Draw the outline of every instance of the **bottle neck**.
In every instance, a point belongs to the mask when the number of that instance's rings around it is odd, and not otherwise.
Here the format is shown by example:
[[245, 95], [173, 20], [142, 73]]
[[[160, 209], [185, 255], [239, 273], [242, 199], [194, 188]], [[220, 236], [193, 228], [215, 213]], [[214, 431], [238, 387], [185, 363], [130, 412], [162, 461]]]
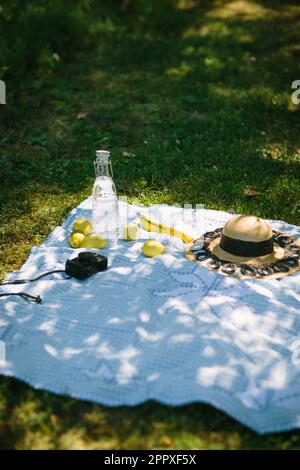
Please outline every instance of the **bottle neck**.
[[96, 177], [102, 177], [100, 176], [109, 177], [113, 177], [112, 167], [110, 158], [97, 158], [94, 163], [94, 165]]

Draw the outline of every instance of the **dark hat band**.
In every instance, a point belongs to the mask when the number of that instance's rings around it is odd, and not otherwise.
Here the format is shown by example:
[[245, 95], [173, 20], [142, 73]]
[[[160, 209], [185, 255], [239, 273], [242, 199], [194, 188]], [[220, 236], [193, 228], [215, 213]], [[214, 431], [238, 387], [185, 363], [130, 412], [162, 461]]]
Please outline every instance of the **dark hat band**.
[[269, 239], [264, 241], [256, 242], [245, 241], [232, 238], [227, 236], [222, 233], [220, 244], [219, 246], [225, 251], [233, 255], [245, 257], [255, 257], [262, 256], [273, 253], [274, 248], [273, 241], [273, 236]]

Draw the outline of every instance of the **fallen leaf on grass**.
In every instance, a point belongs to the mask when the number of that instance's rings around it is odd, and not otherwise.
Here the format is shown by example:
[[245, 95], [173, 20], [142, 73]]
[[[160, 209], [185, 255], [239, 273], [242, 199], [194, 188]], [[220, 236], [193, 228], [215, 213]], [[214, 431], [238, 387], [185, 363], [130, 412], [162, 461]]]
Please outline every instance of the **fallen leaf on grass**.
[[262, 194], [258, 191], [254, 190], [250, 188], [246, 188], [244, 191], [244, 195], [248, 197], [258, 197]]
[[132, 153], [125, 151], [121, 154], [125, 157], [128, 158], [135, 158], [136, 155]]
[[88, 112], [79, 112], [77, 115], [77, 120], [80, 120], [86, 118], [88, 116]]
[[172, 439], [168, 436], [163, 436], [161, 440], [161, 444], [166, 447], [170, 447], [172, 444]]

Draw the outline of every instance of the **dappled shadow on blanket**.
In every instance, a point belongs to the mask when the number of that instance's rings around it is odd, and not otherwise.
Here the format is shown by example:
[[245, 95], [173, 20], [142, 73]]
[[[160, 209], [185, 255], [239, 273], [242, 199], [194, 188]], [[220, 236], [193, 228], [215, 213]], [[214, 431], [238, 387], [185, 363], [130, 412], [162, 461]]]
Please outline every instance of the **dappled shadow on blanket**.
[[[27, 380], [62, 394], [79, 396], [108, 404], [136, 403], [152, 398], [175, 404], [197, 401], [197, 389], [200, 397], [203, 391], [223, 391], [252, 411], [264, 412], [276, 402], [276, 395], [299, 383], [299, 369], [291, 366], [291, 344], [299, 328], [299, 319], [288, 297], [297, 297], [297, 293], [288, 288], [274, 289], [274, 283], [233, 280], [185, 262], [185, 269], [171, 271], [168, 278], [162, 275], [166, 268], [158, 259], [147, 263], [134, 259], [126, 263], [116, 257], [106, 281], [105, 272], [98, 275], [99, 291], [85, 289], [86, 284], [75, 281], [45, 281], [45, 287], [41, 288], [45, 301], [42, 306], [27, 305], [17, 314], [17, 307], [23, 299], [5, 303], [5, 317], [8, 323], [4, 338], [9, 347], [25, 347], [32, 355]], [[47, 405], [55, 415], [50, 446], [61, 446], [67, 430], [61, 421], [60, 410], [63, 416], [70, 410], [81, 409], [83, 428], [92, 428], [96, 434], [100, 431], [93, 417], [99, 415], [104, 423], [112, 423], [112, 430], [104, 432], [105, 436], [113, 433], [118, 442], [126, 438], [126, 432], [114, 424], [115, 411], [94, 405], [78, 404], [69, 398], [60, 398], [40, 392], [33, 401], [33, 413]], [[230, 425], [239, 430], [239, 425], [215, 411], [203, 406], [194, 405], [174, 411], [185, 426], [193, 413], [204, 413], [204, 420], [198, 425], [193, 417], [190, 426], [195, 429], [227, 434]], [[161, 412], [167, 429], [169, 424], [165, 406], [155, 408], [149, 403], [131, 410], [123, 408], [120, 419], [132, 423], [147, 415], [153, 425]], [[5, 387], [21, 389], [20, 397], [8, 396], [4, 408], [15, 416], [19, 407], [23, 407], [34, 393], [12, 381], [5, 381]], [[205, 413], [219, 416], [219, 425], [211, 429]], [[66, 297], [70, 299], [71, 308], [64, 310], [60, 304]], [[71, 427], [76, 426], [70, 416], [67, 421]], [[25, 432], [17, 418], [19, 433]], [[79, 446], [89, 446], [88, 442], [80, 441]], [[151, 429], [145, 438], [151, 440]], [[140, 284], [148, 286], [141, 290]], [[119, 287], [117, 294], [114, 285]], [[57, 436], [58, 428], [62, 434]]]

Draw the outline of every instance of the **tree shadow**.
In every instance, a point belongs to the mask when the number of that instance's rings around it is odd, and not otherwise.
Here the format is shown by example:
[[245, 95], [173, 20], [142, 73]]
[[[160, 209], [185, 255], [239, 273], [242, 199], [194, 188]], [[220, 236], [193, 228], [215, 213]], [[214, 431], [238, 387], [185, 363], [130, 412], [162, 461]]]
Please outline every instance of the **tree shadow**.
[[[30, 203], [32, 192], [47, 192], [52, 188], [69, 196], [87, 192], [92, 182], [92, 149], [101, 146], [112, 147], [117, 185], [121, 193], [134, 196], [145, 190], [149, 195], [162, 189], [170, 192], [171, 202], [186, 200], [192, 186], [192, 200], [217, 208], [236, 208], [245, 207], [263, 216], [284, 218], [289, 216], [288, 207], [280, 209], [279, 203], [273, 211], [272, 191], [277, 188], [275, 199], [282, 199], [286, 186], [282, 181], [292, 184], [291, 198], [286, 206], [295, 204], [298, 196], [296, 191], [298, 167], [296, 158], [299, 147], [299, 140], [294, 130], [299, 124], [298, 109], [290, 109], [290, 88], [298, 61], [299, 51], [296, 46], [300, 13], [293, 2], [284, 5], [267, 2], [242, 2], [215, 2], [169, 2], [146, 4], [139, 2], [127, 2], [119, 12], [114, 5], [111, 18], [113, 27], [104, 33], [98, 51], [80, 56], [78, 61], [61, 68], [55, 75], [40, 80], [36, 77], [23, 87], [21, 95], [16, 97], [16, 108], [6, 107], [2, 116], [5, 131], [3, 163], [5, 193], [0, 201], [5, 207], [10, 199]], [[279, 159], [265, 158], [268, 146], [278, 142], [284, 147]], [[259, 203], [244, 196], [243, 191], [250, 184], [263, 193]], [[124, 158], [123, 151], [129, 149], [137, 158]], [[179, 189], [173, 193], [174, 178]], [[84, 118], [77, 117], [84, 110]]]
[[[180, 257], [173, 260], [177, 267], [169, 271], [169, 261], [163, 258], [146, 262], [141, 258], [136, 243], [110, 251], [110, 269], [85, 282], [55, 279], [45, 279], [39, 282], [39, 291], [44, 301], [40, 306], [24, 304], [22, 298], [2, 303], [1, 338], [5, 343], [13, 375], [67, 397], [60, 397], [44, 392], [37, 392], [11, 379], [4, 379], [1, 415], [5, 425], [1, 439], [2, 447], [25, 448], [47, 447], [52, 448], [152, 448], [182, 445], [181, 437], [195, 434], [200, 437], [187, 445], [203, 448], [260, 448], [281, 447], [283, 435], [263, 439], [209, 406], [194, 404], [178, 408], [148, 403], [132, 408], [122, 406], [115, 409], [77, 401], [67, 396], [85, 397], [92, 401], [102, 400], [108, 405], [117, 404], [121, 395], [122, 402], [133, 403], [145, 400], [145, 395], [165, 402], [178, 403], [196, 401], [212, 402], [216, 406], [226, 406], [216, 396], [216, 392], [233, 395], [232, 402], [239, 401], [244, 404], [244, 420], [252, 413], [258, 415], [273, 407], [296, 410], [294, 400], [299, 372], [292, 369], [290, 346], [298, 331], [299, 321], [289, 288], [281, 288], [268, 281], [256, 283], [230, 279], [208, 271]], [[60, 268], [73, 250], [67, 248], [65, 236], [60, 249], [51, 248], [35, 250], [35, 273]], [[22, 363], [30, 363], [26, 374], [14, 354], [22, 347]], [[282, 406], [279, 394], [294, 386], [291, 402], [287, 396]], [[297, 446], [297, 432], [292, 441], [286, 434], [286, 447]], [[174, 392], [180, 389], [185, 384], [185, 394], [179, 398]], [[28, 288], [34, 294], [35, 285]], [[22, 301], [22, 310], [17, 308]], [[226, 407], [228, 413], [235, 414]]]
[[[106, 11], [107, 23], [99, 16], [99, 48], [88, 53], [79, 54], [78, 59], [47, 76], [34, 75], [7, 94], [14, 98], [14, 104], [0, 108], [2, 189], [0, 201], [3, 216], [11, 218], [10, 241], [19, 242], [27, 233], [16, 233], [24, 214], [34, 214], [37, 204], [61, 205], [55, 214], [44, 216], [37, 231], [41, 238], [46, 236], [44, 223], [56, 225], [90, 190], [93, 178], [92, 161], [94, 147], [112, 148], [117, 186], [121, 193], [134, 197], [144, 195], [149, 203], [159, 194], [160, 201], [172, 203], [202, 203], [211, 208], [241, 211], [297, 223], [299, 216], [294, 208], [299, 204], [299, 137], [296, 132], [299, 125], [299, 109], [290, 105], [291, 82], [299, 76], [299, 2], [255, 1], [256, 9], [251, 9], [250, 2], [178, 2], [172, 2], [128, 2], [113, 2]], [[227, 448], [299, 447], [299, 432], [291, 442], [289, 434], [272, 436], [266, 441], [210, 406], [196, 405], [173, 408], [151, 402], [132, 408], [122, 407], [112, 409], [32, 390], [12, 379], [2, 379], [6, 403], [3, 418], [9, 427], [1, 428], [1, 446], [15, 448], [25, 442], [31, 412], [35, 417], [29, 429], [32, 434], [46, 429], [50, 436], [49, 447], [62, 448], [66, 442], [61, 438], [71, 430], [86, 437], [78, 438], [78, 446], [93, 445], [91, 440], [121, 448], [164, 446], [162, 438], [170, 434], [175, 442], [183, 432], [199, 435], [208, 446], [217, 442]], [[249, 198], [243, 192], [249, 186], [261, 193], [259, 197]], [[20, 407], [24, 408], [25, 418], [14, 423], [10, 416], [16, 417]], [[237, 3], [244, 4], [245, 11], [234, 8]], [[37, 411], [29, 409], [33, 400]], [[123, 156], [128, 149], [134, 156]]]

